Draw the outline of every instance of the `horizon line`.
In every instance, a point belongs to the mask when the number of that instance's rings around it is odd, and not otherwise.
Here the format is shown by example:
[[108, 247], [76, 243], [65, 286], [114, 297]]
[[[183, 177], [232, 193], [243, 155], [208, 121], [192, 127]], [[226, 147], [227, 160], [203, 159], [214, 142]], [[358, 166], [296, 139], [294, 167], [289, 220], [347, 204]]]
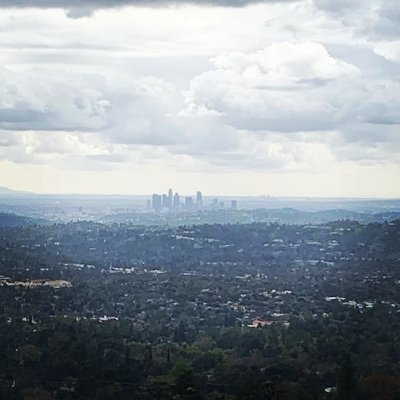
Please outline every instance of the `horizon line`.
[[[245, 198], [285, 199], [299, 199], [322, 200], [367, 200], [400, 200], [400, 196], [389, 196], [357, 195], [346, 196], [338, 195], [335, 196], [331, 195], [295, 195], [273, 194], [204, 194], [201, 190], [203, 197], [210, 198], [228, 197]], [[163, 194], [164, 192], [141, 193], [137, 194], [127, 193], [95, 193], [73, 192], [62, 192], [58, 193], [54, 192], [40, 192], [16, 189], [12, 189], [4, 186], [0, 187], [0, 197], [5, 196], [12, 196], [16, 197], [21, 196], [71, 196], [92, 197], [96, 196], [107, 197], [150, 197], [154, 194]], [[196, 196], [196, 190], [191, 194], [178, 192], [180, 196]], [[1, 189], [5, 189], [7, 191], [2, 193]]]

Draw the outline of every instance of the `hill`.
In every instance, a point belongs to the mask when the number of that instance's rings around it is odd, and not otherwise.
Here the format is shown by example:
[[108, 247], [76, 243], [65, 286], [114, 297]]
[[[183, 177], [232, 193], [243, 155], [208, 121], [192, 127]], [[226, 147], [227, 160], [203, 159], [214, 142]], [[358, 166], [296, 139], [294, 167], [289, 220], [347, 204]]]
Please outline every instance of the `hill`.
[[18, 215], [9, 213], [4, 213], [0, 212], [0, 227], [13, 227], [35, 225], [43, 225], [47, 223], [47, 221], [43, 219], [36, 218], [32, 218]]
[[0, 196], [9, 196], [26, 195], [30, 195], [34, 194], [33, 192], [25, 191], [21, 191], [10, 189], [6, 187], [0, 187]]

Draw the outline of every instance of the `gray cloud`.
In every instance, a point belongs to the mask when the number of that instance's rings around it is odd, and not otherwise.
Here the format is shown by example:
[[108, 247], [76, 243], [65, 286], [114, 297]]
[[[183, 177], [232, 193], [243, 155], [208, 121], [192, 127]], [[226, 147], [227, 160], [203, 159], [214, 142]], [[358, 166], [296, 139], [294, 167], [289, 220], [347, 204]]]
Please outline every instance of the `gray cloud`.
[[4, 131], [0, 130], [0, 149], [3, 148], [17, 146], [19, 143], [19, 141], [17, 137], [14, 133], [15, 132]]
[[379, 4], [378, 13], [378, 19], [376, 17], [374, 26], [375, 34], [379, 37], [386, 37], [398, 39], [400, 32], [400, 4], [398, 0], [386, 0], [388, 1], [383, 1]]
[[[360, 1], [358, 0], [334, 0], [336, 1], [328, 0], [314, 0], [313, 3], [316, 7], [332, 13], [342, 13], [340, 12], [351, 10], [360, 7]], [[363, 5], [364, 7], [364, 2]]]
[[313, 0], [313, 5], [318, 9], [328, 14], [332, 15], [343, 22], [345, 26], [352, 27], [354, 31], [369, 39], [376, 38], [382, 39], [386, 38], [395, 39], [399, 37], [400, 33], [400, 2], [397, 0], [366, 0], [362, 1], [358, 0]]
[[65, 9], [68, 17], [73, 19], [87, 17], [91, 16], [96, 10], [103, 9], [120, 8], [130, 6], [161, 7], [164, 6], [176, 6], [185, 4], [189, 4], [205, 6], [242, 7], [247, 5], [261, 3], [285, 3], [301, 1], [304, 0], [77, 0], [73, 1], [67, 0], [5, 0], [0, 2], [0, 8], [41, 8], [45, 9], [54, 8], [60, 8]]
[[21, 124], [28, 124], [30, 127], [39, 121], [45, 114], [41, 112], [33, 109], [26, 109], [18, 110], [14, 108], [0, 108], [0, 126], [6, 129], [12, 129], [13, 125], [17, 125], [20, 130]]
[[[240, 44], [234, 34], [238, 25], [236, 17], [232, 19], [233, 27], [217, 46], [213, 47], [215, 29], [206, 28], [210, 35], [205, 35], [203, 24], [189, 28], [174, 23], [157, 32], [144, 24], [131, 31], [132, 17], [143, 11], [130, 9], [104, 30], [105, 12], [90, 20], [71, 21], [58, 12], [48, 25], [45, 12], [19, 11], [12, 20], [7, 17], [9, 10], [2, 10], [9, 33], [0, 33], [0, 45], [3, 49], [3, 67], [0, 71], [0, 158], [18, 163], [34, 163], [84, 169], [117, 168], [128, 163], [172, 165], [176, 168], [279, 171], [318, 170], [339, 160], [371, 165], [399, 161], [400, 87], [397, 80], [398, 64], [375, 49], [376, 32], [396, 34], [397, 5], [389, 0], [371, 10], [362, 8], [358, 0], [314, 0], [314, 7], [307, 2], [273, 7], [271, 14], [277, 13], [273, 24], [264, 24], [265, 34], [257, 40], [264, 31], [249, 29], [249, 37]], [[6, 1], [1, 2], [0, 7], [64, 8], [70, 18], [81, 18], [98, 9], [135, 5], [162, 6], [201, 2], [188, 0], [86, 1]], [[251, 3], [288, 2], [292, 0], [252, 1], [205, 0], [204, 5], [244, 6]], [[211, 10], [218, 14], [246, 14], [246, 28], [253, 24], [256, 9], [248, 8], [244, 10]], [[298, 13], [299, 20], [294, 41], [283, 16], [292, 23], [294, 13]], [[347, 39], [350, 33], [364, 37], [361, 44]], [[144, 10], [144, 15], [168, 13], [172, 10]], [[200, 47], [207, 48], [207, 55], [196, 55]], [[367, 25], [370, 15], [377, 16], [373, 25]], [[307, 29], [300, 29], [300, 22], [306, 22]], [[179, 14], [184, 8], [172, 11]]]
[[168, 5], [191, 4], [210, 6], [240, 7], [255, 3], [268, 3], [289, 2], [300, 1], [298, 0], [77, 0], [73, 1], [69, 0], [4, 0], [0, 2], [0, 7], [7, 8], [33, 7], [38, 8], [57, 8], [90, 10], [91, 9], [111, 8], [129, 6], [161, 6]]

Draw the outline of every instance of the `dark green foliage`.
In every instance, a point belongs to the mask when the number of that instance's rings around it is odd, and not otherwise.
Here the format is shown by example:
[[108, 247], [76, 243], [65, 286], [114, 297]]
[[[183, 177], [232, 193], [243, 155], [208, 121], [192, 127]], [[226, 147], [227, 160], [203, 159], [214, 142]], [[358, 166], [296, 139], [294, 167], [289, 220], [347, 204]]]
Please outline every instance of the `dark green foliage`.
[[[0, 315], [0, 399], [87, 400], [91, 399], [118, 400], [186, 399], [207, 400], [398, 400], [400, 393], [400, 298], [399, 281], [400, 223], [363, 225], [349, 220], [318, 226], [294, 226], [259, 224], [241, 225], [210, 225], [164, 229], [80, 223], [42, 227], [10, 228], [0, 229]], [[54, 288], [49, 286], [25, 287], [13, 283], [39, 279], [63, 279], [72, 282], [71, 288]]]

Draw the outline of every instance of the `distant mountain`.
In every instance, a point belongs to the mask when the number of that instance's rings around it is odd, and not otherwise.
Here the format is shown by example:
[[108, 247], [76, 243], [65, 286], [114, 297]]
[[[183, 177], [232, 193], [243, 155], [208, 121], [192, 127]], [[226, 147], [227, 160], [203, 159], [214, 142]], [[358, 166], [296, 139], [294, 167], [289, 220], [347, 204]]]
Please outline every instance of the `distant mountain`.
[[350, 220], [362, 223], [382, 222], [400, 219], [400, 212], [388, 211], [377, 213], [358, 212], [344, 209], [337, 209], [317, 211], [303, 211], [292, 208], [270, 209], [262, 209], [231, 211], [233, 210], [204, 211], [197, 213], [162, 213], [164, 214], [130, 212], [119, 213], [101, 216], [97, 221], [104, 224], [123, 223], [128, 223], [136, 225], [167, 226], [192, 225], [213, 224], [249, 224], [254, 222], [263, 223], [296, 224], [298, 225], [313, 224], [321, 224], [341, 220]]
[[9, 213], [4, 213], [0, 212], [0, 227], [14, 227], [34, 225], [44, 225], [49, 222], [48, 221], [38, 218], [32, 218]]
[[6, 187], [0, 187], [0, 196], [4, 196], [3, 195], [7, 196], [26, 195], [31, 195], [35, 193], [32, 193], [34, 192], [13, 190]]
[[362, 212], [351, 210], [341, 209], [337, 209], [313, 211], [303, 211], [291, 208], [283, 208], [281, 209], [262, 209], [254, 211], [255, 215], [257, 215], [260, 222], [269, 222], [271, 221], [279, 223], [300, 224], [304, 224], [317, 223], [315, 224], [325, 223], [338, 220], [352, 220], [364, 223], [392, 221], [400, 218], [400, 212], [392, 211], [385, 211], [377, 213], [371, 212]]

